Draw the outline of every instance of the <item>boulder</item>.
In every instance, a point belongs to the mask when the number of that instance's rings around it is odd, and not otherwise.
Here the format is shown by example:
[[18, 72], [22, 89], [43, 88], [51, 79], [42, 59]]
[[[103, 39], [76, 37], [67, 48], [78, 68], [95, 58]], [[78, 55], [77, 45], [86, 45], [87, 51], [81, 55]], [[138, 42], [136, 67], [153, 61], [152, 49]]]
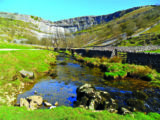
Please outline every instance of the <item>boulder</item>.
[[117, 106], [118, 106], [115, 100], [111, 98], [110, 94], [108, 92], [104, 91], [99, 91], [95, 89], [92, 85], [88, 84], [85, 84], [77, 88], [76, 93], [77, 91], [77, 101], [75, 102], [75, 106], [84, 106], [82, 107], [87, 108], [93, 110], [104, 110], [113, 109], [115, 110], [111, 110], [109, 111], [114, 111], [115, 114], [116, 112]]
[[29, 109], [31, 110], [35, 110], [39, 107], [37, 103], [35, 101], [31, 101], [29, 105]]
[[44, 103], [44, 106], [49, 107], [53, 106], [52, 105], [52, 104], [46, 101], [42, 102]]
[[43, 101], [43, 98], [40, 96], [29, 96], [31, 97], [27, 97], [27, 99], [31, 104], [31, 102], [35, 103], [39, 106], [42, 105]]
[[[112, 113], [117, 113], [118, 111], [117, 112], [118, 106], [118, 105], [114, 99], [110, 98], [110, 99], [105, 101], [104, 105], [103, 105], [105, 110], [107, 110]], [[111, 112], [112, 111], [114, 112]]]
[[29, 96], [31, 97], [27, 97], [25, 100], [25, 98], [21, 98], [20, 101], [20, 107], [26, 106], [25, 107], [29, 110], [33, 110], [37, 109], [41, 104], [42, 106], [43, 98], [40, 96]]
[[85, 96], [88, 97], [93, 97], [95, 94], [95, 89], [92, 85], [88, 84], [84, 84], [86, 85], [83, 85], [77, 88], [76, 92], [77, 94], [77, 99], [81, 99], [80, 98]]
[[21, 76], [25, 78], [26, 77], [30, 78], [28, 79], [33, 79], [34, 77], [34, 73], [29, 71], [23, 70], [20, 71]]
[[21, 107], [25, 106], [28, 110], [29, 109], [29, 105], [30, 106], [28, 101], [24, 98], [21, 98], [20, 101], [20, 107]]
[[145, 92], [141, 91], [134, 91], [133, 94], [133, 96], [137, 98], [137, 99], [146, 100], [148, 99], [148, 96]]
[[92, 99], [88, 107], [90, 110], [95, 110], [95, 100]]
[[129, 99], [127, 99], [126, 102], [128, 105], [138, 110], [139, 111], [145, 111], [146, 108], [144, 103], [146, 103], [142, 100], [133, 98], [134, 99], [131, 98]]
[[121, 107], [120, 112], [120, 114], [124, 115], [129, 114], [131, 114], [131, 110], [130, 112], [127, 108]]
[[118, 110], [111, 108], [110, 108], [106, 110], [109, 112], [112, 113], [118, 113]]

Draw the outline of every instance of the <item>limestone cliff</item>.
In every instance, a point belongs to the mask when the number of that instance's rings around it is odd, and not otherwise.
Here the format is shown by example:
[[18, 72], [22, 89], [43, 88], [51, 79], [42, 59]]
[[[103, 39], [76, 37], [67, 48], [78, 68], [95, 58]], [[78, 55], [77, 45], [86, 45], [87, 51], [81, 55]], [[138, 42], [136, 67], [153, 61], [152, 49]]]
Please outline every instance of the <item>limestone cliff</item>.
[[139, 8], [140, 7], [136, 7], [134, 8], [133, 8], [121, 11], [116, 12], [112, 14], [97, 16], [86, 16], [73, 18], [59, 21], [53, 22], [55, 23], [57, 27], [61, 27], [65, 28], [65, 30], [72, 32], [74, 32], [86, 29], [94, 25], [96, 25], [108, 22], [114, 19], [121, 17], [126, 14], [135, 10]]
[[39, 30], [46, 33], [55, 33], [57, 30], [61, 32], [75, 32], [77, 31], [86, 29], [94, 25], [101, 24], [105, 22], [108, 22], [114, 19], [122, 16], [130, 12], [139, 8], [140, 7], [136, 7], [134, 8], [128, 9], [123, 11], [119, 11], [112, 14], [107, 15], [95, 16], [86, 16], [74, 18], [53, 22], [46, 20], [43, 19], [39, 17], [29, 15], [25, 15], [14, 13], [0, 12], [0, 17], [9, 18], [19, 20], [21, 20], [25, 22], [30, 22], [36, 25]]

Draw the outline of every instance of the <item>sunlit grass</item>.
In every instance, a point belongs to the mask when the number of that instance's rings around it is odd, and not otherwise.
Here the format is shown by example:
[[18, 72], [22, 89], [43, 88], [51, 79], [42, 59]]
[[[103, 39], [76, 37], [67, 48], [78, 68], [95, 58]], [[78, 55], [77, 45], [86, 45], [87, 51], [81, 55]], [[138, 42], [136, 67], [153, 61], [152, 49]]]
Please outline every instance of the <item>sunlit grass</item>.
[[104, 77], [107, 79], [113, 79], [111, 80], [118, 79], [125, 79], [123, 78], [128, 77], [142, 79], [144, 80], [153, 82], [154, 81], [160, 81], [157, 78], [158, 75], [159, 77], [159, 73], [156, 72], [156, 70], [149, 68], [151, 67], [146, 66], [130, 64], [122, 64], [122, 59], [118, 57], [114, 57], [109, 59], [107, 58], [95, 58], [83, 57], [77, 54], [75, 54], [75, 58], [79, 61], [82, 62], [87, 65], [91, 67], [100, 67], [104, 72], [105, 70]]
[[[52, 51], [44, 50], [20, 50], [16, 51], [0, 51], [0, 74], [0, 104], [10, 104], [9, 100], [15, 97], [15, 94], [21, 91], [21, 87], [23, 87], [24, 83], [27, 84], [34, 82], [32, 79], [24, 78], [20, 75], [19, 71], [23, 70], [29, 71], [34, 73], [35, 79], [36, 79], [44, 74], [46, 74], [51, 68], [50, 64], [55, 64], [56, 60], [56, 53]], [[24, 47], [22, 46], [23, 49]], [[21, 47], [17, 47], [20, 48], [21, 48]]]
[[30, 46], [22, 45], [16, 44], [5, 42], [0, 41], [0, 49], [34, 49], [34, 47]]
[[122, 115], [110, 113], [106, 111], [101, 111], [97, 112], [80, 108], [62, 107], [58, 107], [54, 109], [50, 110], [42, 110], [28, 111], [24, 108], [11, 107], [7, 107], [1, 106], [0, 109], [0, 114], [1, 112], [0, 119], [9, 120], [46, 120], [44, 119], [49, 120], [158, 120], [160, 117], [160, 115], [157, 113], [150, 113], [147, 115], [146, 115], [143, 113], [132, 113], [134, 114], [124, 116]]

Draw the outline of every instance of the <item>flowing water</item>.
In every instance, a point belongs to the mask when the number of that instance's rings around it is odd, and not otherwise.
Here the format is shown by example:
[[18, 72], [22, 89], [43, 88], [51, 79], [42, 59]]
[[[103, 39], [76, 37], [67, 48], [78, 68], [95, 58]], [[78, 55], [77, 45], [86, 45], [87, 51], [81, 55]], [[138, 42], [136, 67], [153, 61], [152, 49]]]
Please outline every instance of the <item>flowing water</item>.
[[[76, 91], [77, 87], [86, 83], [92, 84], [93, 85], [99, 90], [103, 90], [107, 91], [112, 94], [114, 98], [119, 100], [121, 102], [118, 104], [123, 104], [123, 105], [127, 104], [124, 101], [126, 95], [131, 94], [133, 90], [137, 90], [146, 88], [150, 88], [150, 84], [148, 82], [144, 81], [127, 78], [124, 80], [120, 80], [108, 81], [103, 79], [103, 75], [104, 73], [98, 68], [90, 68], [86, 66], [84, 66], [79, 63], [75, 61], [70, 57], [64, 56], [62, 55], [57, 57], [57, 64], [54, 69], [55, 69], [57, 73], [57, 77], [53, 78], [49, 76], [42, 79], [37, 83], [34, 86], [34, 87], [24, 93], [18, 95], [17, 102], [18, 104], [20, 100], [20, 98], [23, 98], [34, 95], [36, 90], [37, 95], [41, 95], [42, 96], [44, 100], [46, 100], [54, 105], [54, 103], [57, 101], [61, 107], [61, 105], [68, 106], [73, 106], [73, 102], [76, 101]], [[60, 64], [65, 61], [67, 63], [65, 64]]]

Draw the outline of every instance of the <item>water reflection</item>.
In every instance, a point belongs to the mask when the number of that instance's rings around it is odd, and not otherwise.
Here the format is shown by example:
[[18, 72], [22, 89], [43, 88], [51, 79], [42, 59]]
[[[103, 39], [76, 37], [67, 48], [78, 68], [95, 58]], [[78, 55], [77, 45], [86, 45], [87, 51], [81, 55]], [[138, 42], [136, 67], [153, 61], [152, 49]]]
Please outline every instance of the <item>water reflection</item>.
[[[88, 83], [93, 85], [99, 90], [103, 90], [114, 93], [120, 93], [122, 94], [131, 93], [131, 90], [139, 89], [143, 89], [145, 87], [150, 87], [148, 83], [148, 82], [136, 80], [134, 79], [128, 79], [128, 78], [124, 80], [107, 81], [103, 79], [103, 72], [98, 68], [92, 68], [86, 67], [88, 66], [83, 67], [78, 63], [72, 59], [65, 59], [65, 57], [60, 56], [62, 57], [58, 57], [57, 65], [55, 68], [57, 72], [57, 78], [53, 79], [49, 77], [42, 79], [37, 84], [36, 83], [32, 89], [22, 94], [19, 94], [17, 100], [19, 103], [20, 98], [28, 97], [29, 96], [34, 95], [34, 92], [37, 91], [37, 94], [40, 95], [46, 100], [54, 105], [55, 102], [58, 101], [59, 105], [72, 106], [73, 106], [73, 101], [77, 100], [76, 99], [76, 91], [77, 87], [83, 84]], [[62, 65], [59, 63], [64, 62], [68, 63], [66, 65]], [[118, 96], [116, 97], [121, 97], [119, 96]]]

